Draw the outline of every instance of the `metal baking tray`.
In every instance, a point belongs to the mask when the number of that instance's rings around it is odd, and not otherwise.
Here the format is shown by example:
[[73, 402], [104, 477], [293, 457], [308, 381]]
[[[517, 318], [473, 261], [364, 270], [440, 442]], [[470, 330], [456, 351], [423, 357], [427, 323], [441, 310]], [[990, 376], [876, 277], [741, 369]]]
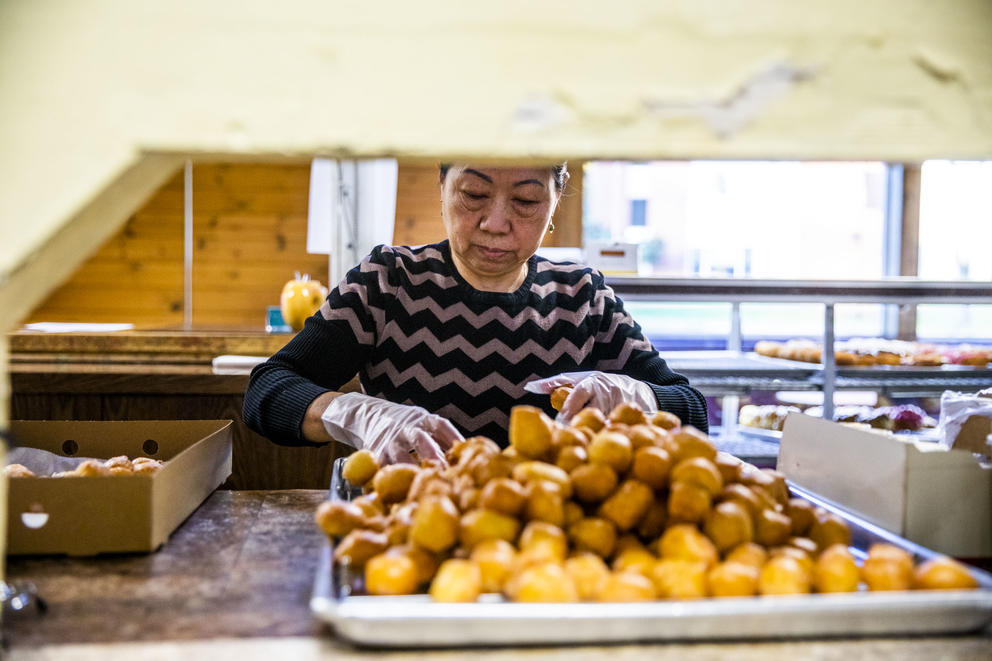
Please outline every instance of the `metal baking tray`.
[[[992, 575], [972, 568], [982, 587], [966, 591], [863, 592], [848, 594], [817, 594], [783, 597], [760, 597], [626, 603], [533, 604], [504, 602], [498, 595], [485, 595], [476, 603], [435, 603], [426, 595], [391, 597], [354, 595], [355, 577], [333, 562], [330, 542], [323, 546], [310, 605], [314, 617], [331, 625], [339, 636], [360, 646], [391, 648], [458, 647], [514, 645], [567, 645], [647, 641], [768, 639], [909, 634], [961, 633], [978, 631], [992, 622]], [[870, 543], [885, 541], [909, 550], [919, 562], [937, 554], [861, 520], [824, 499], [791, 485], [793, 492], [846, 518], [852, 530], [852, 551], [862, 558]], [[331, 489], [331, 498], [351, 498], [352, 492], [340, 477], [340, 459], [336, 464]]]
[[[987, 378], [992, 376], [992, 368], [987, 365], [972, 365], [944, 364], [931, 366], [921, 365], [836, 365], [836, 373], [838, 377], [842, 376], [854, 378], [946, 378], [951, 379], [980, 377]], [[744, 355], [756, 364], [777, 365], [784, 369], [792, 368], [802, 368], [821, 373], [825, 367], [822, 362], [814, 363], [769, 357], [751, 352]]]
[[745, 425], [738, 425], [736, 428], [737, 435], [741, 436], [759, 439], [767, 442], [780, 443], [782, 436], [782, 431], [778, 430], [773, 430], [747, 426]]
[[800, 362], [763, 356], [752, 352], [722, 351], [672, 351], [664, 354], [664, 358], [672, 370], [685, 375], [691, 379], [695, 377], [729, 375], [745, 376], [753, 378], [768, 378], [797, 379], [806, 378], [823, 369], [822, 364]]

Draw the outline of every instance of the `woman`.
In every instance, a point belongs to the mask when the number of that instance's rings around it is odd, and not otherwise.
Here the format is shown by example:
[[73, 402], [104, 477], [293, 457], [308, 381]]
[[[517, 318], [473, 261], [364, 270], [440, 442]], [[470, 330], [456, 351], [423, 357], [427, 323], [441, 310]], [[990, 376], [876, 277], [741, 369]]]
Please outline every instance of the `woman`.
[[[505, 445], [509, 411], [516, 404], [538, 405], [553, 414], [547, 395], [526, 392], [524, 386], [547, 394], [558, 382], [578, 382], [558, 415], [563, 421], [588, 404], [608, 412], [617, 403], [630, 400], [648, 411], [669, 410], [696, 428], [707, 429], [705, 400], [685, 379], [668, 368], [597, 271], [580, 265], [551, 262], [536, 255], [569, 176], [565, 165], [548, 168], [500, 168], [460, 165], [441, 166], [442, 215], [448, 238], [440, 243], [416, 248], [379, 246], [350, 272], [287, 346], [253, 370], [245, 398], [244, 419], [250, 427], [279, 444], [306, 445], [336, 440], [371, 450], [382, 462], [407, 461], [414, 450], [423, 459], [443, 459], [443, 452], [464, 435], [485, 435]], [[358, 373], [365, 394], [336, 392]]]

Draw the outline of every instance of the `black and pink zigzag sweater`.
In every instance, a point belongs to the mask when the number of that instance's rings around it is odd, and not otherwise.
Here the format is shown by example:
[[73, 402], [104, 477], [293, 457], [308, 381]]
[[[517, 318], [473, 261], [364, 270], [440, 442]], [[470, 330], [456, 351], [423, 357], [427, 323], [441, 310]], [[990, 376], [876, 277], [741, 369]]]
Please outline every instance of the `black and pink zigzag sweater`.
[[248, 426], [275, 442], [287, 445], [311, 445], [299, 434], [304, 414], [310, 403], [325, 391], [338, 389], [358, 374], [365, 393], [400, 403], [418, 405], [451, 420], [465, 436], [485, 435], [505, 446], [510, 408], [518, 404], [535, 405], [553, 414], [548, 397], [525, 392], [522, 386], [531, 380], [571, 371], [594, 370], [622, 373], [652, 385], [660, 408], [675, 413], [686, 423], [707, 430], [706, 404], [702, 395], [668, 367], [597, 271], [578, 264], [553, 262], [538, 256], [530, 257], [526, 281], [513, 293], [482, 292], [469, 285], [453, 266], [448, 241], [416, 248], [379, 246], [349, 273], [288, 345], [253, 370], [244, 403], [244, 418]]

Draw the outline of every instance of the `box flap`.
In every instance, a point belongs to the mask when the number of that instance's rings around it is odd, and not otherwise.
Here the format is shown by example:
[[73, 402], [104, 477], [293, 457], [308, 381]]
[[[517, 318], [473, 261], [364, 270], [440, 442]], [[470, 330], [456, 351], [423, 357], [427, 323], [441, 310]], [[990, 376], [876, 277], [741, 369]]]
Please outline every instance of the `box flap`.
[[157, 547], [166, 542], [170, 534], [218, 487], [229, 477], [232, 471], [232, 438], [233, 422], [220, 420], [221, 427], [217, 427], [218, 421], [214, 421], [214, 431], [166, 463], [156, 476], [157, 480], [153, 487], [152, 500], [153, 527], [152, 532], [152, 546]]
[[992, 456], [992, 447], [989, 446], [988, 439], [992, 432], [992, 417], [984, 415], [972, 415], [965, 421], [956, 437], [952, 442], [952, 448], [963, 450], [988, 456]]
[[862, 430], [802, 414], [792, 413], [786, 420], [781, 441], [777, 467], [791, 481], [861, 515], [870, 522], [899, 534], [903, 533], [904, 521], [902, 504], [906, 487], [906, 445], [892, 437]]
[[949, 450], [939, 443], [918, 443], [912, 445], [907, 455], [909, 486], [906, 496], [904, 536], [924, 546], [958, 557], [983, 557], [992, 555], [992, 469], [983, 469], [973, 453], [965, 450]]

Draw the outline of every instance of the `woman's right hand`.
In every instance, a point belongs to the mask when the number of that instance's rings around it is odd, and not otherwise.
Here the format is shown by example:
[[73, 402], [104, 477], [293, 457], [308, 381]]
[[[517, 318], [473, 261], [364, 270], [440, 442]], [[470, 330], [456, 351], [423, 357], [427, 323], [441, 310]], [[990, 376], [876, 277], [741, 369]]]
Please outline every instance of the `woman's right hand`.
[[598, 371], [586, 371], [562, 374], [529, 382], [523, 388], [529, 392], [551, 394], [557, 387], [569, 385], [574, 386], [562, 405], [556, 419], [566, 423], [585, 406], [595, 407], [607, 414], [616, 406], [622, 403], [633, 403], [647, 413], [655, 413], [658, 409], [658, 402], [653, 390], [646, 383], [625, 375]]
[[348, 393], [334, 397], [320, 416], [327, 433], [334, 439], [360, 449], [368, 449], [381, 464], [394, 463], [415, 463], [421, 460], [436, 460], [445, 463], [444, 453], [457, 441], [463, 440], [461, 433], [445, 418], [431, 413], [421, 407], [400, 404], [358, 393]]

